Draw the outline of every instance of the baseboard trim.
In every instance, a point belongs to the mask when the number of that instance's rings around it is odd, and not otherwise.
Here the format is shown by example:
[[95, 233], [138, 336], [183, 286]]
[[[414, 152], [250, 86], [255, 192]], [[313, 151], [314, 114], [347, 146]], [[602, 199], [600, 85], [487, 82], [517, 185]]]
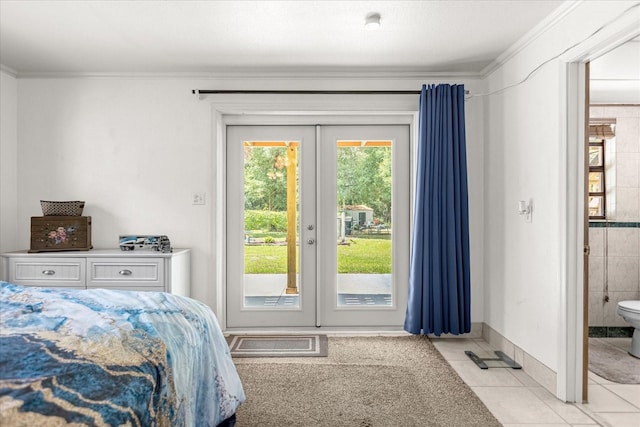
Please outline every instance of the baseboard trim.
[[634, 327], [607, 327], [589, 326], [589, 337], [606, 338], [611, 338], [615, 337], [620, 338], [625, 338], [632, 337], [634, 332]]
[[482, 338], [483, 323], [471, 323], [471, 332], [463, 334], [456, 335], [452, 334], [443, 334], [439, 336], [432, 334], [426, 335], [430, 338], [436, 338], [440, 339], [445, 338], [458, 339], [456, 338], [477, 339]]
[[555, 396], [557, 395], [557, 373], [539, 361], [522, 349], [514, 344], [488, 325], [483, 323], [482, 334], [482, 338], [489, 344], [496, 349], [502, 351], [521, 365], [523, 370], [532, 378]]
[[531, 378], [554, 395], [557, 396], [557, 373], [507, 339], [494, 329], [482, 322], [483, 323], [473, 323], [471, 333], [459, 335], [444, 334], [440, 336], [429, 335], [430, 338], [469, 339], [482, 339], [496, 350], [500, 350], [521, 366], [523, 371], [527, 373]]

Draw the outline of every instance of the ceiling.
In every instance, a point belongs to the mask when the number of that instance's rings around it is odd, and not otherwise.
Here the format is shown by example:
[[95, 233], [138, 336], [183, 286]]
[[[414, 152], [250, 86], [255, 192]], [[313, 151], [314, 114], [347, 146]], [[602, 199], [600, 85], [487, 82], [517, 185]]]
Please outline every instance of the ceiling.
[[[117, 73], [181, 73], [317, 71], [404, 71], [480, 75], [495, 64], [497, 58], [529, 33], [562, 5], [566, 8], [570, 5], [561, 0], [353, 1], [92, 1], [54, 0], [44, 1], [0, 0], [0, 63], [4, 69], [17, 75]], [[375, 31], [365, 29], [364, 20], [369, 11], [381, 14], [381, 28]]]

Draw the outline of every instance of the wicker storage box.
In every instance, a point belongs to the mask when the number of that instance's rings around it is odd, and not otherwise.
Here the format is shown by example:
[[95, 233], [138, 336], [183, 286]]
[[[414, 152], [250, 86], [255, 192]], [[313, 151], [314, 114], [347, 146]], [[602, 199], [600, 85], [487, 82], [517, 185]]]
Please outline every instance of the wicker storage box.
[[42, 217], [31, 217], [31, 239], [29, 252], [60, 251], [86, 251], [92, 249], [91, 238], [91, 216], [44, 216]]
[[84, 201], [49, 201], [41, 200], [40, 202], [42, 210], [44, 216], [81, 216], [82, 214], [85, 203]]

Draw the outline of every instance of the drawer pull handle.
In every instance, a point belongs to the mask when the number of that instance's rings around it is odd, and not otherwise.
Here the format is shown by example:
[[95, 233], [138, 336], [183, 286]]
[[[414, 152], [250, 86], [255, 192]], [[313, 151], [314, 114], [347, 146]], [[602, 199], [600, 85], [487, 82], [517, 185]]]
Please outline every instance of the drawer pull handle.
[[132, 271], [130, 270], [124, 269], [126, 270], [123, 270], [119, 271], [119, 274], [125, 276], [127, 276], [132, 275]]
[[55, 270], [43, 270], [42, 273], [43, 275], [47, 275], [50, 276], [55, 275]]

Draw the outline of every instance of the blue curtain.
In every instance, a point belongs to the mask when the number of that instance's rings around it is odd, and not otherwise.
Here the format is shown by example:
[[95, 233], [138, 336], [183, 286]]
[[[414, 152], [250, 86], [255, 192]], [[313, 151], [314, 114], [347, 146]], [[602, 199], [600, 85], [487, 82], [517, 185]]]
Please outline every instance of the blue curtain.
[[438, 336], [444, 333], [460, 334], [470, 332], [470, 280], [467, 173], [466, 157], [464, 99], [464, 85], [427, 85], [423, 85], [420, 98], [415, 205], [410, 270], [408, 303], [404, 329], [413, 334], [434, 334]]

